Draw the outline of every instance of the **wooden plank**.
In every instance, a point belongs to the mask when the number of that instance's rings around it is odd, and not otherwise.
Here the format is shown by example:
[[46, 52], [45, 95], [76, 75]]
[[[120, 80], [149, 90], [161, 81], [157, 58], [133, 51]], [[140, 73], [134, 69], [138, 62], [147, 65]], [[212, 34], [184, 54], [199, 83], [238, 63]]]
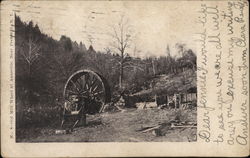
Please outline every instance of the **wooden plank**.
[[161, 125], [157, 125], [157, 126], [152, 127], [145, 130], [141, 131], [143, 133], [156, 129], [160, 127], [161, 127]]

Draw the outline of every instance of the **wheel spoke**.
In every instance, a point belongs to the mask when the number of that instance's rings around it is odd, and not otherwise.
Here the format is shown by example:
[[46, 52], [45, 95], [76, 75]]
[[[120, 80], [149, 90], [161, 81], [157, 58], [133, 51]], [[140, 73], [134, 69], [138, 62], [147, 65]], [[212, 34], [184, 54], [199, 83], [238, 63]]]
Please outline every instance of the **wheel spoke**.
[[96, 85], [96, 86], [93, 91], [92, 93], [94, 94], [100, 92], [98, 91], [103, 91], [104, 89], [104, 88], [101, 82], [98, 82]]
[[75, 83], [71, 80], [70, 81], [73, 85], [79, 94], [80, 91], [77, 87]]
[[89, 86], [86, 82], [86, 89], [89, 90]]
[[98, 87], [100, 85], [96, 85], [93, 89], [93, 91], [91, 92], [95, 93], [95, 91]]
[[98, 79], [96, 78], [95, 77], [92, 81], [91, 86], [93, 86], [96, 82]]
[[90, 78], [89, 76], [88, 85], [89, 92], [91, 92], [93, 88], [93, 86], [97, 80], [96, 76], [92, 75], [94, 74], [89, 74]]
[[86, 80], [85, 75], [84, 75], [80, 77], [82, 84], [82, 89], [84, 90], [86, 82]]
[[99, 91], [101, 92], [97, 92], [92, 95], [96, 96], [103, 93], [103, 91]]
[[89, 74], [89, 80], [88, 81], [90, 82], [88, 82], [91, 86], [91, 82], [92, 84], [94, 77], [95, 79], [95, 76], [91, 74]]
[[80, 88], [80, 92], [83, 87], [82, 83], [80, 83], [82, 82], [78, 80], [82, 80], [80, 78], [76, 80], [77, 86], [78, 84]]
[[87, 74], [83, 75], [85, 76], [85, 84], [83, 88], [84, 90], [88, 90], [88, 83], [89, 75]]
[[83, 96], [80, 97], [86, 98], [90, 97], [88, 96], [83, 95]]
[[80, 95], [81, 94], [84, 94], [88, 92], [86, 91], [81, 91]]
[[97, 87], [93, 88], [95, 85], [96, 81], [99, 81], [95, 78], [92, 82], [90, 86], [90, 90], [88, 90], [92, 93], [96, 88]]

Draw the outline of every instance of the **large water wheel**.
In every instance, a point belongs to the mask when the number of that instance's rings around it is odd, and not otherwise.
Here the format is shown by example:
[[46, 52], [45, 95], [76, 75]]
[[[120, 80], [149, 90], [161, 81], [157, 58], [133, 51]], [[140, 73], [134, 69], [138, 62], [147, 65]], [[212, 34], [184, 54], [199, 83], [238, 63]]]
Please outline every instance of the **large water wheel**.
[[111, 96], [110, 92], [110, 88], [107, 82], [104, 77], [103, 77], [99, 74], [93, 71], [89, 70], [79, 70], [71, 75], [68, 79], [65, 85], [63, 95], [65, 100], [69, 100], [70, 96], [73, 95], [77, 95], [80, 99], [80, 100], [84, 101], [86, 112], [88, 114], [94, 114], [98, 113], [102, 111], [103, 107], [106, 103], [110, 102]]

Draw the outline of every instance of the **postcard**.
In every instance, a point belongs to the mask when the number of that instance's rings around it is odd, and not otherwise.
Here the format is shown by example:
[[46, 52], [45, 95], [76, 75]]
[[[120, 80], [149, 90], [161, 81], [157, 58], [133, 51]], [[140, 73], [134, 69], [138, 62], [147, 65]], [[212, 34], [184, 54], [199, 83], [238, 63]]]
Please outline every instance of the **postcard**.
[[228, 156], [236, 157], [249, 155], [249, 4], [246, 0], [213, 1], [209, 0], [197, 1], [81, 1], [69, 0], [65, 1], [30, 0], [25, 1], [1, 1], [1, 8], [1, 156], [6, 157], [107, 157], [160, 156]]

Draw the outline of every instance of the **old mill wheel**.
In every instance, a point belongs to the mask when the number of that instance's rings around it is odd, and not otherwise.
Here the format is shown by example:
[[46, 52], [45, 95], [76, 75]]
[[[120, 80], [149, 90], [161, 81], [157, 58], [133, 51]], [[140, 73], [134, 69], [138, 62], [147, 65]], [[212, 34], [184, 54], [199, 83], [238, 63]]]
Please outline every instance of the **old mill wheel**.
[[109, 102], [111, 97], [110, 93], [110, 89], [107, 83], [107, 82], [102, 76], [95, 72], [90, 70], [79, 70], [70, 76], [65, 85], [64, 90], [64, 96], [65, 100], [69, 100], [70, 95], [78, 95], [83, 102], [84, 100], [85, 109], [88, 114], [93, 114], [101, 112], [103, 107], [105, 103]]

